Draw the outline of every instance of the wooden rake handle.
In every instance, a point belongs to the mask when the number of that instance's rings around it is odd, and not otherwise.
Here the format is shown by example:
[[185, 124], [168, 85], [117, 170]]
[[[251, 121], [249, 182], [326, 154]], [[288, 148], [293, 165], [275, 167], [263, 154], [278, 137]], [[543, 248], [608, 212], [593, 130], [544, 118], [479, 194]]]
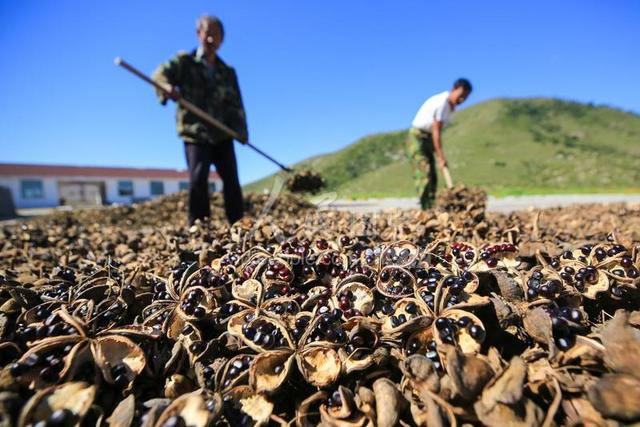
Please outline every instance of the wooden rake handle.
[[453, 186], [452, 178], [451, 177], [448, 166], [444, 166], [442, 169], [443, 174], [448, 188], [452, 188]]
[[[292, 172], [292, 170], [276, 160], [272, 157], [260, 149], [243, 138], [236, 132], [195, 105], [180, 96], [176, 101], [181, 106], [192, 113], [208, 125], [220, 129], [232, 138], [241, 142], [278, 166], [283, 170], [288, 172]], [[162, 91], [169, 97], [170, 91], [168, 87], [153, 80], [133, 66], [118, 56], [114, 61], [116, 65], [120, 66], [156, 88]]]

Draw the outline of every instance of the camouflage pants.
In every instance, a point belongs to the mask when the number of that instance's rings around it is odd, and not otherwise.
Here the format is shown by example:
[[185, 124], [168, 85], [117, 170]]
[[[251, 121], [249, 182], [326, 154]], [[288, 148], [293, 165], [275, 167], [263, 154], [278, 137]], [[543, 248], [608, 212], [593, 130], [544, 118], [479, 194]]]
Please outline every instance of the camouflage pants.
[[420, 202], [422, 209], [427, 209], [433, 206], [435, 199], [437, 184], [437, 175], [432, 137], [430, 133], [413, 128], [409, 132], [407, 143], [407, 147], [409, 158], [413, 168], [414, 178], [417, 191], [420, 196]]

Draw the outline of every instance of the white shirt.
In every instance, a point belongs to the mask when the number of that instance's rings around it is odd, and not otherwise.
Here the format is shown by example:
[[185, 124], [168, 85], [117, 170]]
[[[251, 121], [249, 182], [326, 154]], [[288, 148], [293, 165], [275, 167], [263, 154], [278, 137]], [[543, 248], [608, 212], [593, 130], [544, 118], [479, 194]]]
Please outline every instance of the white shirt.
[[448, 122], [452, 115], [453, 111], [448, 100], [450, 92], [449, 91], [445, 91], [427, 99], [418, 111], [412, 123], [412, 127], [431, 132], [434, 121], [439, 121], [444, 124]]

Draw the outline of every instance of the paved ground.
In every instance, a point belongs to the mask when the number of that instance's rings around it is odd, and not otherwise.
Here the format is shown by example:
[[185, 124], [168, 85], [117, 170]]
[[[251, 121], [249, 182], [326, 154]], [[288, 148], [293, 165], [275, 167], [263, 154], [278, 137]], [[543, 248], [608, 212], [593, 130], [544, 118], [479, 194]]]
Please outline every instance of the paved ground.
[[[489, 197], [487, 210], [493, 212], [508, 212], [533, 208], [538, 209], [565, 206], [576, 204], [597, 203], [640, 203], [640, 194], [586, 194], [582, 195], [552, 195], [530, 196], [512, 196], [501, 198]], [[319, 205], [321, 209], [327, 209], [346, 210], [359, 213], [373, 213], [395, 208], [406, 209], [413, 209], [418, 208], [418, 199], [406, 198], [386, 198], [384, 199], [352, 200], [340, 199], [330, 202], [323, 202]], [[29, 217], [47, 214], [58, 211], [67, 211], [72, 209], [67, 206], [55, 208], [25, 209], [18, 209], [19, 218], [9, 219], [0, 219], [0, 224], [6, 225]]]
[[[538, 209], [590, 203], [640, 203], [640, 194], [585, 194], [583, 195], [568, 195], [512, 196], [501, 198], [489, 197], [487, 210], [493, 212], [509, 212], [519, 210], [525, 210], [531, 208]], [[354, 200], [339, 199], [327, 204], [322, 204], [320, 208], [329, 209], [345, 210], [362, 213], [372, 213], [394, 208], [409, 209], [418, 208], [418, 199], [406, 198], [386, 198], [384, 199]]]

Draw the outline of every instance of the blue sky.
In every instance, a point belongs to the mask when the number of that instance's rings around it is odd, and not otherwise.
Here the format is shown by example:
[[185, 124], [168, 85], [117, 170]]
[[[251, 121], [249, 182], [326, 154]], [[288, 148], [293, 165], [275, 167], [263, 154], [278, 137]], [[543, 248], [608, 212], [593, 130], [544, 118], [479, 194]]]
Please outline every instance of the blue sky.
[[[3, 84], [0, 100], [0, 161], [92, 165], [185, 168], [183, 149], [174, 129], [174, 107], [161, 107], [148, 86], [112, 64], [114, 57], [121, 56], [147, 73], [181, 49], [190, 50], [196, 46], [194, 19], [204, 12], [218, 14], [226, 25], [226, 38], [219, 54], [237, 70], [249, 120], [251, 141], [288, 165], [309, 156], [338, 149], [369, 133], [406, 128], [424, 98], [448, 88], [457, 76], [469, 77], [475, 89], [467, 105], [498, 97], [552, 96], [613, 106], [640, 113], [640, 29], [640, 1], [459, 1], [455, 2], [343, 0], [305, 1], [296, 0], [242, 1], [109, 0], [100, 2], [60, 0], [19, 1], [1, 0], [0, 5], [0, 80]], [[277, 168], [245, 147], [237, 147], [241, 180], [246, 183], [273, 171]]]

